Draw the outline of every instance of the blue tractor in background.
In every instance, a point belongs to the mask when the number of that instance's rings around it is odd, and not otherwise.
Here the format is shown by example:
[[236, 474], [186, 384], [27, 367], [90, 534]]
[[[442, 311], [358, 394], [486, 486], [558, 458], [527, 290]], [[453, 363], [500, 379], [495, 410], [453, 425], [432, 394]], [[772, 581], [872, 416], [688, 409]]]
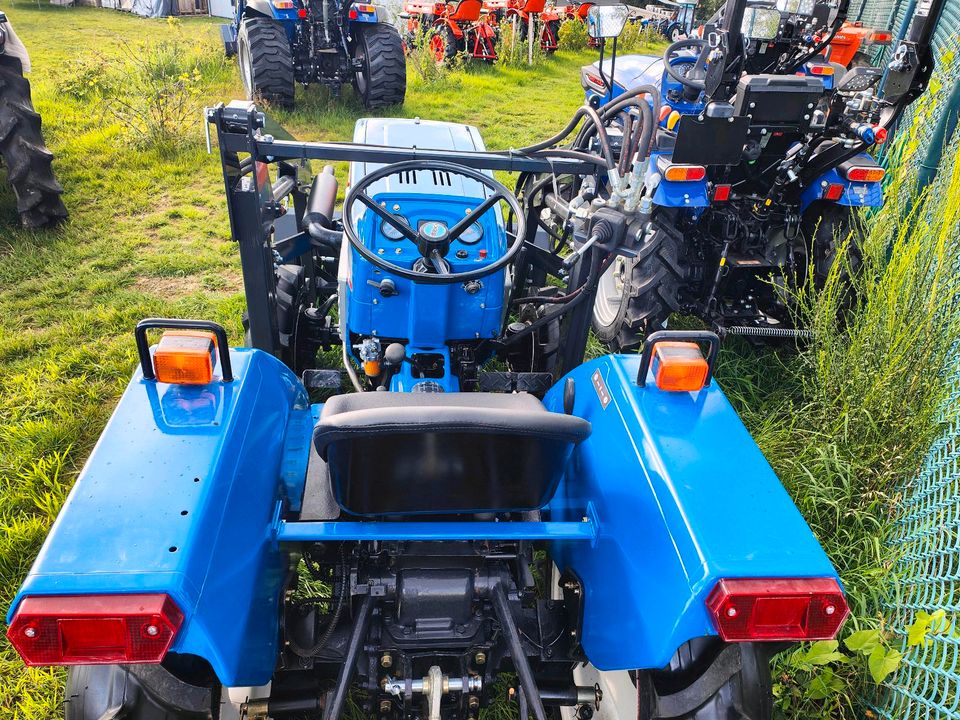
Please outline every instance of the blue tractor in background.
[[234, 23], [220, 27], [226, 54], [238, 58], [243, 84], [249, 99], [260, 99], [278, 107], [293, 107], [295, 84], [322, 83], [338, 97], [344, 84], [352, 84], [362, 105], [369, 110], [402, 104], [406, 89], [406, 63], [401, 39], [384, 5], [336, 0], [237, 0]]
[[[639, 121], [617, 127], [609, 141], [640, 157], [637, 174], [600, 185], [595, 194], [613, 203], [646, 208], [652, 220], [636, 258], [620, 258], [601, 281], [592, 324], [599, 338], [615, 351], [638, 348], [644, 335], [663, 327], [673, 312], [698, 316], [722, 332], [760, 338], [802, 338], [806, 331], [796, 327], [795, 291], [806, 284], [821, 288], [836, 263], [848, 307], [855, 301], [849, 284], [862, 263], [855, 209], [881, 205], [884, 170], [871, 155], [907, 106], [923, 92], [933, 66], [930, 38], [943, 6], [941, 1], [919, 5], [910, 29], [887, 69], [868, 67], [846, 68], [829, 63], [823, 52], [845, 19], [847, 3], [781, 0], [775, 4], [731, 1], [697, 35], [672, 43], [662, 55], [633, 55], [609, 58], [582, 68], [581, 79], [589, 103], [602, 115], [622, 98], [643, 94], [652, 110], [654, 127]], [[555, 227], [562, 227], [567, 218], [555, 215]]]

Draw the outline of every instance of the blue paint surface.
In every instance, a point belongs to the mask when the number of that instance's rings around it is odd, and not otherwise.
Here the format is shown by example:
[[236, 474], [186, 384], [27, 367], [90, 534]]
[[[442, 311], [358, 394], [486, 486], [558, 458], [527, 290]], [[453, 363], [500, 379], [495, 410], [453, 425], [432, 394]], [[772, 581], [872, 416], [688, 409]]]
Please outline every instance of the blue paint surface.
[[[706, 597], [719, 579], [741, 577], [836, 577], [835, 571], [790, 498], [716, 383], [696, 393], [665, 393], [651, 381], [642, 389], [636, 386], [639, 356], [615, 355], [593, 360], [568, 374], [576, 384], [575, 414], [592, 422], [593, 434], [576, 448], [570, 468], [550, 506], [552, 520], [575, 520], [589, 503], [595, 515], [599, 536], [594, 544], [557, 542], [550, 545], [558, 567], [576, 572], [585, 590], [582, 644], [591, 663], [604, 670], [663, 667], [685, 640], [717, 633], [705, 607]], [[549, 409], [562, 412], [564, 380], [560, 380], [544, 400]]]
[[297, 492], [293, 478], [305, 465], [304, 425], [312, 427], [305, 393], [296, 378], [275, 358], [257, 350], [231, 350], [235, 382], [186, 387], [143, 380], [138, 368], [75, 485], [12, 606], [10, 615], [24, 595], [119, 593], [169, 593], [186, 617], [171, 651], [205, 656], [226, 686], [267, 683], [275, 664], [280, 592], [287, 560], [268, 539], [276, 505], [284, 494]]

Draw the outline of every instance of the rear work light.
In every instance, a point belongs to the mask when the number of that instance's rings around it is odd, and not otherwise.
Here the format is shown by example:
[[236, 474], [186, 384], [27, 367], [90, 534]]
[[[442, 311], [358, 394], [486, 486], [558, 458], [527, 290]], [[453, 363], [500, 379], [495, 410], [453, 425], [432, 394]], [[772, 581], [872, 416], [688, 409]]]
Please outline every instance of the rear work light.
[[704, 166], [696, 165], [681, 165], [673, 164], [667, 166], [664, 172], [664, 179], [674, 182], [681, 182], [702, 181], [706, 176], [706, 170]]
[[27, 597], [22, 600], [7, 631], [7, 637], [28, 666], [132, 663], [159, 663], [168, 651], [183, 621], [183, 614], [169, 596], [162, 594], [143, 594], [137, 595], [57, 596]]
[[885, 177], [885, 171], [882, 167], [872, 166], [855, 166], [849, 168], [846, 172], [846, 179], [852, 182], [879, 182]]
[[698, 344], [693, 342], [659, 342], [655, 345], [652, 367], [656, 385], [660, 390], [679, 392], [697, 391], [703, 388], [709, 372], [709, 364], [703, 356]]
[[209, 332], [188, 330], [169, 330], [164, 333], [154, 354], [154, 369], [158, 381], [171, 384], [207, 384], [212, 382], [215, 357], [216, 338], [214, 334]]
[[706, 603], [721, 637], [728, 642], [753, 641], [804, 641], [833, 639], [850, 612], [843, 594], [835, 578], [780, 579], [721, 579], [708, 597]]

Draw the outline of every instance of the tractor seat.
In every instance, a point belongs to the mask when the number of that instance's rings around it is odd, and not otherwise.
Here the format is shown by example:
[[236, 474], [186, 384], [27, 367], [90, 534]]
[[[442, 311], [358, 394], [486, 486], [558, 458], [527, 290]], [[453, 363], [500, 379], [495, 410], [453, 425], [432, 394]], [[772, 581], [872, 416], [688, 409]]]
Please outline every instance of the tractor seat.
[[590, 423], [578, 417], [550, 412], [533, 395], [494, 393], [420, 393], [372, 392], [334, 396], [326, 402], [313, 436], [317, 452], [327, 464], [334, 497], [344, 512], [365, 516], [474, 513], [529, 511], [544, 506], [552, 497], [575, 445], [590, 435]]
[[478, 21], [481, 15], [482, 5], [482, 0], [460, 0], [455, 10], [449, 17], [450, 20], [461, 22], [473, 22]]

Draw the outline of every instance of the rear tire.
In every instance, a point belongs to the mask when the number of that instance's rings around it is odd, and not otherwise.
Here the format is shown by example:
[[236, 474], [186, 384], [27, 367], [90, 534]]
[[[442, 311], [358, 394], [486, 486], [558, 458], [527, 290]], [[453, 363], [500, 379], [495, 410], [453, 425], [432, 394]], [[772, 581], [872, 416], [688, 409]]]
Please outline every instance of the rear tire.
[[[637, 675], [638, 695], [638, 717], [642, 720], [657, 720], [668, 718], [675, 720], [770, 720], [773, 710], [772, 679], [770, 669], [770, 658], [782, 647], [756, 643], [725, 644], [717, 638], [697, 638], [682, 646], [664, 671], [642, 672]], [[722, 681], [717, 690], [696, 708], [677, 714], [668, 707], [670, 696], [688, 689], [698, 680], [706, 680], [705, 675], [725, 650], [729, 653], [739, 652], [740, 669]], [[724, 657], [729, 660], [733, 655], [728, 654]]]
[[617, 258], [600, 279], [593, 311], [593, 329], [598, 338], [614, 353], [630, 352], [638, 349], [646, 335], [663, 327], [670, 314], [679, 309], [679, 293], [684, 277], [680, 262], [680, 241], [662, 229], [657, 229], [652, 235], [648, 235], [636, 259]]
[[400, 104], [404, 102], [406, 87], [406, 64], [401, 37], [397, 29], [389, 25], [380, 23], [360, 27], [354, 45], [354, 57], [362, 63], [362, 69], [355, 74], [354, 87], [365, 109], [372, 110]]
[[238, 59], [247, 99], [261, 98], [274, 105], [285, 108], [294, 107], [294, 66], [291, 48], [285, 31], [279, 22], [265, 17], [252, 16], [242, 19], [238, 36]]
[[160, 666], [135, 666], [100, 665], [96, 666], [75, 666], [68, 669], [64, 708], [65, 720], [97, 720], [114, 717], [130, 720], [197, 720], [210, 717], [213, 703], [211, 688], [190, 685], [179, 680]]
[[68, 217], [61, 197], [64, 188], [55, 180], [52, 169], [53, 154], [45, 146], [41, 131], [41, 117], [34, 109], [31, 98], [30, 84], [23, 75], [21, 59], [0, 53], [0, 159], [6, 168], [7, 179], [13, 190], [22, 225], [27, 228], [38, 228], [55, 224]]

